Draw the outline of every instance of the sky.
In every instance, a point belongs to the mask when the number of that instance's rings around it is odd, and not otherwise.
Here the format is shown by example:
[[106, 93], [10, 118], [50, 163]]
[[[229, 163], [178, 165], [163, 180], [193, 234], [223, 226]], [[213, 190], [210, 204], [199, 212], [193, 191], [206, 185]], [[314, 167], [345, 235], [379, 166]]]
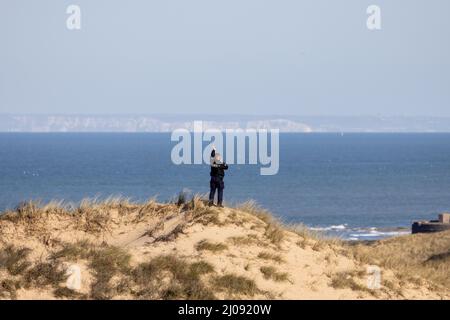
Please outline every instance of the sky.
[[[279, 114], [302, 115], [385, 115], [449, 117], [450, 113], [450, 0], [229, 0], [70, 0], [0, 0], [0, 113], [67, 114], [238, 114], [261, 115]], [[71, 3], [81, 7], [81, 30], [70, 30], [66, 28], [67, 8]], [[366, 8], [373, 3], [381, 8], [381, 30], [368, 30]]]

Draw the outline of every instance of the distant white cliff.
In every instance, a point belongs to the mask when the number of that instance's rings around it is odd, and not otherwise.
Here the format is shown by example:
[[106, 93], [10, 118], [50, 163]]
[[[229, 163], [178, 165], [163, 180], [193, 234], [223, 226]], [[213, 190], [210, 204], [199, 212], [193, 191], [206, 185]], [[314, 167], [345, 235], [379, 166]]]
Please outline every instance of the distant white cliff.
[[377, 132], [450, 132], [450, 118], [424, 117], [399, 117], [363, 116], [269, 116], [243, 115], [112, 115], [26, 115], [0, 114], [0, 132], [169, 132], [182, 128], [193, 130], [193, 121], [203, 121], [203, 129], [278, 129], [282, 132]]
[[[92, 116], [84, 115], [76, 116], [54, 115], [42, 116], [20, 115], [14, 115], [10, 116], [0, 116], [3, 118], [0, 122], [0, 131], [7, 132], [170, 132], [174, 130], [183, 128], [192, 130], [193, 125], [193, 121], [183, 121], [176, 119], [165, 120], [150, 116]], [[203, 121], [204, 129], [216, 129], [220, 130], [231, 129], [278, 129], [282, 132], [311, 132], [312, 130], [308, 125], [285, 119], [277, 119], [275, 120], [235, 121]], [[200, 116], [197, 120], [202, 120]]]

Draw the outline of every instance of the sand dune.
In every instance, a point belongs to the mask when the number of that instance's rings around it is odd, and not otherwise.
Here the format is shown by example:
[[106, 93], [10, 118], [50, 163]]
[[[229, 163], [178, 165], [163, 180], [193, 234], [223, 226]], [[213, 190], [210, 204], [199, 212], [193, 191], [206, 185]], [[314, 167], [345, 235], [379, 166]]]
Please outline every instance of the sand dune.
[[[86, 201], [74, 208], [57, 202], [42, 206], [31, 203], [21, 205], [16, 211], [3, 214], [0, 219], [0, 299], [281, 299], [449, 299], [449, 284], [443, 280], [447, 277], [449, 268], [448, 253], [450, 234], [407, 236], [371, 244], [350, 245], [331, 239], [324, 239], [302, 228], [292, 228], [280, 225], [265, 211], [250, 203], [237, 208], [223, 208], [207, 207], [201, 199], [195, 198], [190, 201], [171, 204], [163, 204], [152, 201], [142, 204], [135, 204], [125, 200], [113, 199], [104, 202]], [[406, 246], [413, 243], [428, 244], [434, 251], [415, 260], [407, 256]], [[367, 267], [377, 262], [381, 271], [380, 287], [367, 286], [368, 281], [373, 284], [373, 275], [367, 273]], [[74, 276], [66, 272], [73, 265], [80, 270], [81, 285], [73, 287]], [[399, 259], [387, 259], [385, 253], [395, 256], [395, 249], [403, 252]], [[71, 290], [66, 284], [72, 280]]]

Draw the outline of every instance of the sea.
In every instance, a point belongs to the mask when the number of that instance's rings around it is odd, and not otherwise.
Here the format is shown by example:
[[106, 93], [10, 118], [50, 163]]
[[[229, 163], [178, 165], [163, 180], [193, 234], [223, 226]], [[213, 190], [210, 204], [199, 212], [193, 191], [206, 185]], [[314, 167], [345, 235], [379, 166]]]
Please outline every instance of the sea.
[[[410, 233], [412, 221], [435, 219], [439, 213], [450, 211], [450, 133], [281, 133], [278, 174], [269, 176], [260, 175], [260, 165], [230, 165], [225, 178], [225, 202], [229, 205], [236, 205], [252, 199], [288, 224], [302, 224], [314, 230], [349, 240], [373, 240]], [[168, 133], [0, 133], [0, 211], [14, 208], [21, 202], [29, 200], [41, 201], [60, 200], [76, 203], [85, 198], [106, 198], [110, 196], [123, 196], [140, 203], [155, 196], [161, 202], [171, 201], [181, 192], [191, 195], [209, 193], [209, 165], [175, 165], [171, 159], [171, 151], [175, 144]]]

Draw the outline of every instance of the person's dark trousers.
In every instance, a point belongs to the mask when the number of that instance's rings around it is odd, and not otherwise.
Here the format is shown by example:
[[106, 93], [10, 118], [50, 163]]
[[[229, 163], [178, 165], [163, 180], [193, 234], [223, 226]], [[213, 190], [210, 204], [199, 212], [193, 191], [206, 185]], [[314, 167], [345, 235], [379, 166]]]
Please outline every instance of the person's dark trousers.
[[223, 178], [217, 177], [211, 177], [210, 184], [210, 191], [209, 200], [211, 204], [214, 200], [216, 190], [217, 188], [218, 194], [218, 204], [221, 205], [223, 200], [223, 195], [224, 185]]

